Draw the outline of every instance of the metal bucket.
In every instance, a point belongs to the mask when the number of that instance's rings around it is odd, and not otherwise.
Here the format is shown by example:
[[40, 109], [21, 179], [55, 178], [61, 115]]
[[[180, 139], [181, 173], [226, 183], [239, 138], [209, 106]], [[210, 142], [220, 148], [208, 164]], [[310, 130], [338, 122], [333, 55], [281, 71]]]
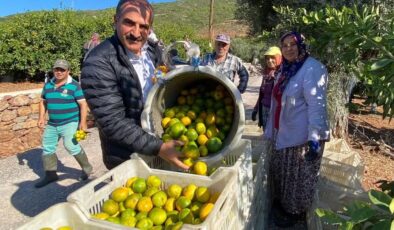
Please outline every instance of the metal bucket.
[[182, 66], [171, 71], [164, 77], [165, 79], [155, 84], [148, 95], [142, 115], [141, 120], [143, 129], [159, 137], [161, 137], [164, 131], [161, 125], [162, 115], [165, 109], [174, 106], [181, 91], [183, 89], [201, 84], [208, 87], [211, 85], [222, 85], [232, 98], [234, 107], [233, 120], [230, 131], [228, 133], [223, 143], [223, 148], [217, 153], [208, 155], [207, 157], [201, 157], [201, 159], [207, 158], [221, 154], [227, 153], [236, 147], [238, 142], [241, 138], [244, 129], [245, 121], [245, 113], [241, 95], [233, 82], [223, 75], [210, 67], [204, 66], [192, 67], [194, 66]]

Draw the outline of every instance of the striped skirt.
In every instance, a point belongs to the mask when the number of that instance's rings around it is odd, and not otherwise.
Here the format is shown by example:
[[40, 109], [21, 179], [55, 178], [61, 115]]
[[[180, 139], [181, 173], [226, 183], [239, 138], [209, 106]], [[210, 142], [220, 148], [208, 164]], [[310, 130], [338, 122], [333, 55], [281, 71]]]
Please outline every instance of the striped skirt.
[[288, 213], [295, 214], [306, 212], [311, 205], [313, 200], [313, 197], [318, 179], [323, 150], [324, 150], [324, 142], [321, 142], [321, 151], [316, 159], [312, 161], [305, 161], [304, 156], [308, 149], [308, 144], [277, 150], [273, 150], [272, 153], [270, 163], [270, 175], [273, 186], [273, 192], [274, 198], [278, 199], [283, 207]]

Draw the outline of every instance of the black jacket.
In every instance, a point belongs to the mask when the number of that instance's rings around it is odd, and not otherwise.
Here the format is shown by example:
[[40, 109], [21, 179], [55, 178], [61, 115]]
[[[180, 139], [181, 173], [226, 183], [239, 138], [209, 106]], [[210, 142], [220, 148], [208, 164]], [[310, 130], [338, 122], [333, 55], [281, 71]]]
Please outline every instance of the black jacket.
[[[162, 144], [161, 140], [145, 132], [141, 127], [141, 114], [144, 106], [143, 104], [141, 86], [136, 72], [130, 62], [125, 50], [116, 35], [114, 35], [92, 50], [83, 64], [81, 79], [81, 85], [86, 99], [90, 109], [95, 118], [99, 131], [104, 163], [110, 169], [130, 158], [131, 153], [136, 152], [147, 155], [157, 155]], [[159, 64], [161, 57], [159, 47], [151, 44], [147, 50], [152, 60], [155, 65]]]

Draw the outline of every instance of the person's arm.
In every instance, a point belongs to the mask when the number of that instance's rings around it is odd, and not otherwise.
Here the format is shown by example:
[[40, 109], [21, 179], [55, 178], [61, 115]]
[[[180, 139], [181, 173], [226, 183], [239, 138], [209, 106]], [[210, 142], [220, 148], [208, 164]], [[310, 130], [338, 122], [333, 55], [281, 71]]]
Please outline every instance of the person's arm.
[[323, 130], [328, 127], [327, 102], [327, 97], [328, 73], [325, 67], [321, 64], [314, 63], [314, 66], [309, 66], [304, 78], [303, 83], [303, 91], [304, 97], [308, 106], [308, 141], [319, 141], [326, 138], [321, 136]]
[[46, 109], [47, 111], [46, 106], [46, 102], [44, 98], [41, 98], [41, 101], [39, 103], [39, 115], [38, 122], [37, 124], [39, 128], [44, 128], [45, 123], [45, 119]]
[[75, 91], [74, 90], [74, 95], [73, 95], [79, 106], [80, 119], [79, 126], [79, 130], [87, 131], [87, 119], [88, 107], [80, 84], [75, 82], [76, 87], [77, 87]]
[[[87, 102], [91, 111], [95, 118], [98, 125], [107, 139], [117, 143], [129, 149], [131, 154], [134, 151], [147, 155], [158, 155], [162, 141], [144, 131], [140, 126], [140, 121], [132, 117], [126, 117], [126, 109], [121, 91], [115, 71], [107, 59], [94, 54], [86, 60], [82, 69], [81, 78], [81, 85]], [[137, 81], [130, 79], [130, 87], [136, 87], [131, 84], [137, 84]], [[136, 105], [141, 102], [135, 101]], [[131, 90], [138, 90], [136, 88]]]
[[79, 129], [85, 131], [87, 130], [87, 114], [88, 108], [87, 103], [85, 99], [82, 99], [77, 101], [79, 105], [80, 111], [80, 118]]
[[[174, 142], [164, 143], [160, 139], [144, 131], [140, 126], [140, 121], [132, 117], [126, 117], [125, 107], [122, 94], [120, 90], [117, 78], [114, 69], [106, 58], [93, 54], [85, 61], [82, 71], [81, 85], [84, 91], [84, 94], [90, 109], [95, 118], [98, 125], [108, 140], [115, 142], [129, 149], [130, 153], [137, 152], [146, 155], [158, 155], [163, 158], [170, 161], [184, 169], [189, 168], [176, 158], [182, 154], [174, 148], [178, 144]], [[132, 84], [137, 84], [136, 80], [130, 80], [130, 87], [133, 87]], [[136, 104], [141, 102], [135, 101]]]
[[260, 88], [259, 95], [253, 110], [252, 112], [252, 116], [251, 117], [254, 122], [257, 118], [257, 116], [259, 109], [259, 108], [261, 105], [264, 92], [264, 85], [265, 81], [264, 80], [264, 75], [262, 81]]
[[239, 90], [241, 94], [245, 92], [249, 78], [249, 74], [247, 70], [240, 60], [239, 61], [238, 67], [237, 69], [237, 73], [239, 77], [239, 79], [238, 90]]

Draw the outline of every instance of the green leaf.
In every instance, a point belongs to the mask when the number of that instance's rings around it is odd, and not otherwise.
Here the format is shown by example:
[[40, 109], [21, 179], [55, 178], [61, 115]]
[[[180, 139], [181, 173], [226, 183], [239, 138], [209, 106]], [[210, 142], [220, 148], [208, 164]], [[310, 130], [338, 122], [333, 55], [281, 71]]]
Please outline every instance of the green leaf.
[[394, 230], [393, 225], [390, 220], [384, 220], [380, 221], [376, 223], [372, 226], [371, 230]]
[[329, 223], [330, 224], [340, 224], [344, 222], [344, 219], [337, 215], [337, 214], [330, 210], [328, 210], [317, 208], [315, 211], [318, 216]]
[[394, 214], [394, 198], [392, 198], [391, 203], [390, 202], [389, 208], [392, 214]]
[[382, 68], [391, 63], [394, 62], [394, 60], [392, 59], [382, 59], [376, 62], [371, 65], [371, 71], [375, 71]]
[[302, 16], [302, 21], [303, 19], [304, 24], [308, 24], [309, 22], [308, 18], [306, 16]]
[[392, 198], [383, 192], [375, 190], [370, 190], [368, 194], [370, 199], [372, 202], [373, 203], [378, 206], [381, 206], [389, 208], [389, 206], [391, 202]]
[[376, 37], [374, 37], [373, 40], [378, 43], [382, 41], [382, 37], [378, 36]]
[[355, 224], [360, 223], [376, 215], [377, 213], [377, 211], [369, 206], [369, 204], [365, 202], [356, 201], [348, 205], [346, 205], [346, 214], [348, 214], [351, 218], [352, 220]]
[[342, 230], [352, 230], [354, 225], [354, 223], [350, 221], [346, 221], [343, 225], [339, 226], [339, 228], [337, 229]]

